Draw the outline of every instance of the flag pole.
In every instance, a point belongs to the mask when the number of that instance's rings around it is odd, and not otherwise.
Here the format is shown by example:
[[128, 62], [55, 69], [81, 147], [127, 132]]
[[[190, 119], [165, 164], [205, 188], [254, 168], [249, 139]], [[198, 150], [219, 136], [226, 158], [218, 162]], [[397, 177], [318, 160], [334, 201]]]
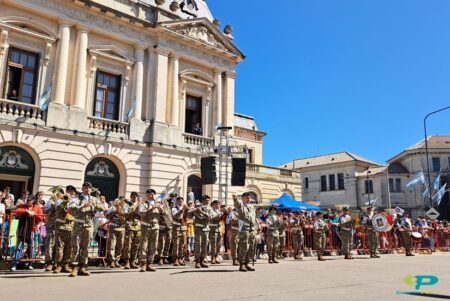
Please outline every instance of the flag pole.
[[386, 174], [387, 188], [388, 204], [388, 209], [391, 209], [391, 199], [389, 183], [389, 171], [388, 173], [389, 164], [386, 169]]

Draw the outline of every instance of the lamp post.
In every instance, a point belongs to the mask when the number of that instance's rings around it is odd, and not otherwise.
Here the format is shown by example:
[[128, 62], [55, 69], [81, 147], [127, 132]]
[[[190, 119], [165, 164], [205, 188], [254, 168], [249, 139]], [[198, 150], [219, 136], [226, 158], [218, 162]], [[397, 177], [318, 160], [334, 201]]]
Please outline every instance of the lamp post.
[[425, 116], [423, 123], [424, 121], [424, 126], [425, 146], [426, 161], [427, 169], [427, 176], [428, 182], [429, 196], [430, 208], [433, 208], [433, 203], [431, 194], [431, 179], [429, 161], [428, 146], [427, 135], [427, 131], [426, 122], [428, 118], [429, 117], [434, 114], [441, 112], [445, 110], [450, 109], [450, 106], [448, 106], [429, 113]]

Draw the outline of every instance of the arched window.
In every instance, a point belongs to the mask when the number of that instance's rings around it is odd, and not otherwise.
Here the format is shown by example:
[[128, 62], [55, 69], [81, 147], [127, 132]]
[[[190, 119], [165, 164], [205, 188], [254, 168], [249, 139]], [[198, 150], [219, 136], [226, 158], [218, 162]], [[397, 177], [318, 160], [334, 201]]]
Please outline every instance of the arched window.
[[0, 148], [0, 189], [2, 190], [6, 187], [10, 187], [11, 193], [15, 195], [16, 199], [20, 198], [24, 190], [28, 190], [32, 193], [34, 181], [35, 164], [33, 159], [30, 154], [21, 148], [13, 146], [5, 146]]
[[102, 157], [98, 157], [93, 159], [88, 165], [86, 169], [85, 178], [85, 182], [91, 182], [92, 186], [100, 191], [102, 195], [104, 195], [107, 201], [111, 201], [118, 197], [119, 189], [120, 178], [120, 174], [118, 169], [116, 165], [110, 160]]
[[[200, 200], [200, 199], [203, 194], [203, 192], [202, 181], [200, 177], [193, 175], [192, 175], [188, 177], [188, 188], [191, 187], [194, 194], [194, 199], [196, 200]], [[189, 199], [187, 195], [186, 199]], [[188, 191], [189, 193], [189, 188]]]

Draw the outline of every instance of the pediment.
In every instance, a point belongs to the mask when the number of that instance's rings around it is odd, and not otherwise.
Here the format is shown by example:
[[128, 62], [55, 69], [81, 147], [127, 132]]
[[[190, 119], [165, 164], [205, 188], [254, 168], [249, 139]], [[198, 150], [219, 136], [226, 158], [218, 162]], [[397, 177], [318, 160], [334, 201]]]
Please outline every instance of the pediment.
[[98, 45], [96, 46], [90, 46], [89, 49], [90, 52], [95, 54], [114, 59], [127, 62], [132, 64], [135, 60], [133, 58], [126, 55], [117, 47], [114, 45]]
[[208, 20], [204, 18], [193, 19], [178, 21], [161, 22], [160, 26], [165, 29], [182, 36], [200, 42], [216, 49], [230, 53], [242, 58], [245, 58], [244, 54], [229, 40], [227, 36], [219, 31], [217, 27]]

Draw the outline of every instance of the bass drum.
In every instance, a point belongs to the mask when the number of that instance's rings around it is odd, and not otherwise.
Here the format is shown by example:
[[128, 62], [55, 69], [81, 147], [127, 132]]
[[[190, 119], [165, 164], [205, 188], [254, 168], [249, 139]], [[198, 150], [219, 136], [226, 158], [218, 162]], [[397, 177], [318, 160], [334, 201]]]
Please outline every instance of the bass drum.
[[422, 234], [418, 232], [412, 232], [411, 237], [414, 242], [421, 242], [422, 238]]
[[374, 229], [379, 232], [386, 232], [390, 231], [393, 227], [394, 223], [394, 221], [393, 217], [389, 214], [385, 212], [383, 212], [375, 215], [372, 219], [372, 224]]

